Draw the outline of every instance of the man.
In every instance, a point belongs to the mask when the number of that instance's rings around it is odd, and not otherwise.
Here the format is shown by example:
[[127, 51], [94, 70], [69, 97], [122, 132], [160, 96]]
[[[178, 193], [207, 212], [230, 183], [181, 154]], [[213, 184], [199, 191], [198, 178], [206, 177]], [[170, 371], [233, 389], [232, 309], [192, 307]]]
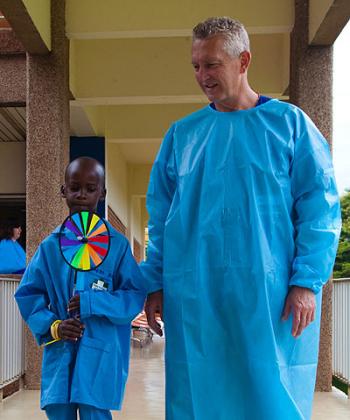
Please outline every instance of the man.
[[330, 276], [335, 256], [340, 228], [339, 203], [328, 145], [310, 119], [297, 107], [258, 95], [249, 85], [247, 73], [251, 59], [248, 36], [242, 24], [229, 18], [211, 18], [195, 27], [193, 32], [192, 59], [196, 80], [212, 104], [175, 123], [167, 133], [152, 170], [147, 200], [150, 215], [148, 260], [143, 264], [143, 273], [151, 285], [146, 309], [150, 325], [160, 335], [161, 331], [154, 317], [158, 310], [164, 318], [166, 334], [166, 419], [225, 420], [293, 420], [310, 418], [317, 365], [322, 286]]

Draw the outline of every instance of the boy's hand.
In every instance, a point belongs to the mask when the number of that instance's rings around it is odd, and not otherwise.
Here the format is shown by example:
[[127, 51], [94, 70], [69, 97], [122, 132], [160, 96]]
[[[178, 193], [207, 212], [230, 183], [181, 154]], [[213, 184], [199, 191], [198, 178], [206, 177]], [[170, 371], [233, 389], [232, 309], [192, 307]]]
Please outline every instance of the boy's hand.
[[67, 309], [69, 314], [74, 314], [75, 317], [79, 317], [80, 315], [80, 295], [78, 294], [71, 298], [68, 304], [68, 308]]
[[63, 321], [59, 324], [57, 332], [59, 337], [64, 340], [77, 341], [79, 337], [80, 338], [82, 337], [84, 328], [85, 328], [83, 324], [78, 320], [74, 318], [73, 318], [68, 319]]

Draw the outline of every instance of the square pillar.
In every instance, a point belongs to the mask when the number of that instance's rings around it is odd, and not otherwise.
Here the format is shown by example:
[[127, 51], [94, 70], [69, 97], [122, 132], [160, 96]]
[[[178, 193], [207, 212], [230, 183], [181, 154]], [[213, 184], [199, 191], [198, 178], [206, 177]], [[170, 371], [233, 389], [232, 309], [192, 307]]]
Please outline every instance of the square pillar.
[[[27, 54], [27, 172], [26, 177], [27, 237], [27, 255], [29, 260], [41, 242], [54, 228], [62, 222], [68, 213], [65, 204], [60, 196], [60, 187], [64, 178], [64, 172], [68, 159], [69, 123], [69, 44], [65, 34], [65, 0], [52, 0], [51, 5], [52, 51], [45, 55], [37, 55]], [[40, 388], [41, 352], [28, 329], [26, 329], [25, 346], [25, 386], [30, 389]]]
[[[333, 100], [332, 93], [333, 53], [332, 46], [310, 46], [308, 30], [309, 26], [309, 0], [295, 0], [295, 25], [291, 37], [290, 102], [302, 108], [311, 118], [327, 140], [331, 148], [332, 142], [332, 122]], [[323, 289], [321, 329], [316, 387], [316, 391], [331, 391], [332, 385], [332, 280]]]

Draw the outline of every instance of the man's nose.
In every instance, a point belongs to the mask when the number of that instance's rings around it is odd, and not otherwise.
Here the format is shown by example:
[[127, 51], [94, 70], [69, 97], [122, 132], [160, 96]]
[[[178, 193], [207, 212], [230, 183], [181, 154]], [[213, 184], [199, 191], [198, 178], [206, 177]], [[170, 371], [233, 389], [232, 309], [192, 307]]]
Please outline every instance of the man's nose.
[[205, 69], [201, 68], [199, 69], [198, 69], [196, 73], [196, 77], [198, 82], [203, 82], [207, 76]]

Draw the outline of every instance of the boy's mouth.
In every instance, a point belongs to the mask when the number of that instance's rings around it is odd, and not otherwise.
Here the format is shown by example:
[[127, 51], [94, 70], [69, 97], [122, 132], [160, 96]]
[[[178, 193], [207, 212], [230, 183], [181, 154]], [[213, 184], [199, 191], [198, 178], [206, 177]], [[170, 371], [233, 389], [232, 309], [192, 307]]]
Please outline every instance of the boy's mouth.
[[73, 212], [90, 211], [89, 207], [85, 205], [81, 205], [77, 204], [78, 205], [74, 205], [71, 207], [71, 211]]

